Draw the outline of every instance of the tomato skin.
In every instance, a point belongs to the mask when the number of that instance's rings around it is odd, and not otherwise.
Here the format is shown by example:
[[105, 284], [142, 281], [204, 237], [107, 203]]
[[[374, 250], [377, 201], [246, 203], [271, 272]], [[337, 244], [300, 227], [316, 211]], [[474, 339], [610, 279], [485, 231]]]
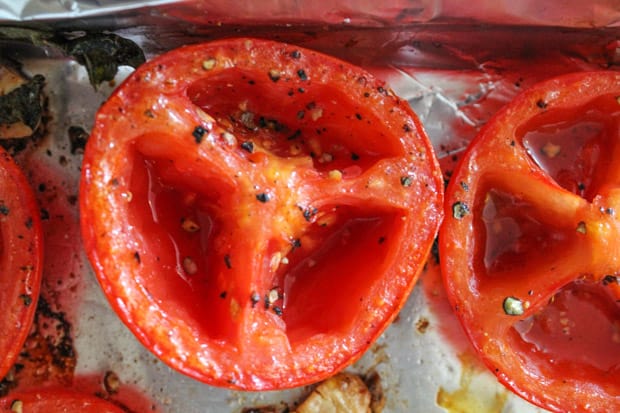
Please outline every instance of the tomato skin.
[[6, 151], [0, 148], [0, 218], [0, 284], [0, 302], [3, 315], [0, 319], [0, 355], [0, 377], [4, 377], [13, 365], [29, 333], [36, 309], [39, 295], [42, 275], [43, 253], [42, 229], [40, 219], [40, 214], [34, 194], [27, 179], [20, 168]]
[[445, 209], [446, 219], [440, 231], [439, 246], [444, 283], [452, 306], [477, 353], [503, 384], [530, 402], [553, 411], [618, 411], [620, 407], [620, 383], [617, 379], [620, 363], [620, 310], [617, 284], [620, 223], [615, 212], [620, 204], [618, 193], [620, 181], [613, 165], [617, 160], [620, 117], [620, 73], [610, 71], [569, 74], [543, 82], [522, 93], [493, 117], [469, 146], [452, 176], [446, 192]]
[[120, 86], [100, 110], [85, 152], [80, 192], [81, 222], [85, 247], [103, 289], [114, 309], [144, 345], [174, 368], [201, 381], [218, 386], [256, 390], [288, 388], [322, 380], [358, 359], [395, 317], [416, 282], [442, 218], [442, 178], [432, 148], [418, 119], [408, 105], [365, 71], [340, 60], [294, 46], [258, 39], [229, 39], [176, 49], [142, 66]]
[[[44, 388], [42, 389], [31, 389], [14, 392], [0, 399], [0, 411], [12, 412], [21, 411], [25, 413], [118, 413], [126, 412], [121, 407], [97, 397], [62, 388]], [[20, 406], [21, 410], [17, 407]]]

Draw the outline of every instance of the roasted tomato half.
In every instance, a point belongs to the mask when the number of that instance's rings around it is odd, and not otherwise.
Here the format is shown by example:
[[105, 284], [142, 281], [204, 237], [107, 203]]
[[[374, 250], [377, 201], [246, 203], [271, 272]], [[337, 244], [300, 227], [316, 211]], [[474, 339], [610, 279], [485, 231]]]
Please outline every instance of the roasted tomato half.
[[475, 349], [501, 382], [529, 401], [553, 411], [588, 412], [620, 411], [620, 291], [618, 283], [620, 272], [620, 169], [616, 163], [620, 161], [620, 72], [574, 73], [549, 80], [531, 88], [516, 98], [495, 116], [472, 142], [451, 178], [446, 195], [445, 211], [448, 215], [440, 233], [441, 266], [449, 298]]
[[39, 209], [33, 192], [27, 179], [20, 168], [6, 151], [0, 147], [0, 310], [2, 315], [0, 319], [0, 378], [4, 377], [13, 365], [28, 335], [37, 305], [41, 285], [43, 258], [43, 243]]
[[40, 390], [27, 390], [14, 392], [5, 397], [0, 400], [0, 412], [25, 413], [56, 413], [60, 412], [67, 413], [122, 413], [128, 410], [98, 397], [80, 393], [71, 390], [56, 388], [45, 388]]
[[357, 359], [385, 329], [404, 303], [423, 266], [442, 217], [442, 178], [429, 141], [411, 108], [366, 71], [345, 62], [296, 46], [255, 39], [229, 39], [175, 49], [145, 64], [127, 79], [100, 109], [85, 151], [80, 192], [83, 238], [91, 263], [112, 306], [143, 344], [171, 366], [195, 378], [214, 385], [248, 389], [271, 389], [291, 387], [321, 380]]

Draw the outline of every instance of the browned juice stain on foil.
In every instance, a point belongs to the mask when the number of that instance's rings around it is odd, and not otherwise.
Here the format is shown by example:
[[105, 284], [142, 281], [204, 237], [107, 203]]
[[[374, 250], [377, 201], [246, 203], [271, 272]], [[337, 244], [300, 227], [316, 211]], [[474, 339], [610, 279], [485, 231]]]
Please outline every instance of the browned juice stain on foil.
[[462, 366], [461, 375], [459, 382], [459, 387], [453, 391], [449, 391], [440, 386], [436, 395], [436, 403], [449, 413], [502, 413], [508, 398], [508, 391], [493, 384], [489, 390], [484, 391], [484, 380], [489, 380], [485, 377], [482, 381], [478, 379], [486, 372], [480, 367], [480, 363], [469, 354], [465, 354], [460, 356]]

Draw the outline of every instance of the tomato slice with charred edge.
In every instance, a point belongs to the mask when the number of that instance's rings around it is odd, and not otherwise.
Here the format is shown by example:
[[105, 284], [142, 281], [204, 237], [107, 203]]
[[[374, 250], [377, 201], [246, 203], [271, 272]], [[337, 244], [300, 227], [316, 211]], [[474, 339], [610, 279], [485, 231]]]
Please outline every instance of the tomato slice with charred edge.
[[98, 397], [80, 393], [72, 390], [57, 388], [46, 388], [38, 390], [27, 390], [14, 392], [5, 397], [0, 399], [0, 411], [6, 412], [41, 413], [112, 413], [122, 413], [127, 411], [123, 408]]
[[617, 284], [620, 273], [620, 171], [616, 163], [620, 161], [620, 73], [610, 71], [569, 74], [543, 82], [522, 93], [492, 118], [470, 145], [453, 174], [446, 193], [445, 212], [447, 216], [440, 232], [440, 256], [445, 285], [452, 305], [475, 349], [501, 382], [529, 401], [552, 411], [591, 412], [620, 411], [620, 289]]
[[34, 194], [25, 175], [7, 152], [0, 147], [0, 308], [2, 315], [0, 322], [0, 378], [4, 377], [13, 365], [28, 335], [37, 305], [41, 282], [43, 257], [42, 234], [39, 211]]
[[291, 45], [256, 39], [230, 39], [175, 49], [142, 66], [120, 86], [99, 111], [85, 152], [80, 193], [83, 238], [91, 263], [112, 306], [137, 337], [160, 358], [183, 373], [213, 385], [256, 390], [298, 386], [323, 379], [356, 360], [384, 330], [403, 305], [422, 268], [442, 218], [442, 178], [429, 141], [412, 109], [366, 71], [337, 59]]

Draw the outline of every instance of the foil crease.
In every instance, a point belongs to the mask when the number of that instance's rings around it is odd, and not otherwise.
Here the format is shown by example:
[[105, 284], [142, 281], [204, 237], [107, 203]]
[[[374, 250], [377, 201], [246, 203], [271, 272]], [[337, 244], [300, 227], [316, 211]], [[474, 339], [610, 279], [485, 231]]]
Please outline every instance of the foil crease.
[[391, 0], [379, 2], [371, 0], [340, 0], [329, 2], [302, 2], [295, 0], [236, 1], [206, 0], [189, 1], [185, 0], [124, 1], [104, 0], [1, 0], [0, 5], [0, 21], [21, 21], [54, 20], [110, 15], [134, 10], [162, 8], [193, 21], [211, 22], [216, 21], [254, 24], [258, 22], [292, 24], [306, 23], [341, 24], [392, 28], [421, 23], [444, 23], [465, 22], [491, 24], [548, 26], [583, 28], [617, 27], [620, 23], [620, 9], [616, 0], [601, 0], [584, 5], [583, 0], [558, 0], [541, 2], [537, 0], [509, 1], [484, 0], [471, 3], [458, 0]]

